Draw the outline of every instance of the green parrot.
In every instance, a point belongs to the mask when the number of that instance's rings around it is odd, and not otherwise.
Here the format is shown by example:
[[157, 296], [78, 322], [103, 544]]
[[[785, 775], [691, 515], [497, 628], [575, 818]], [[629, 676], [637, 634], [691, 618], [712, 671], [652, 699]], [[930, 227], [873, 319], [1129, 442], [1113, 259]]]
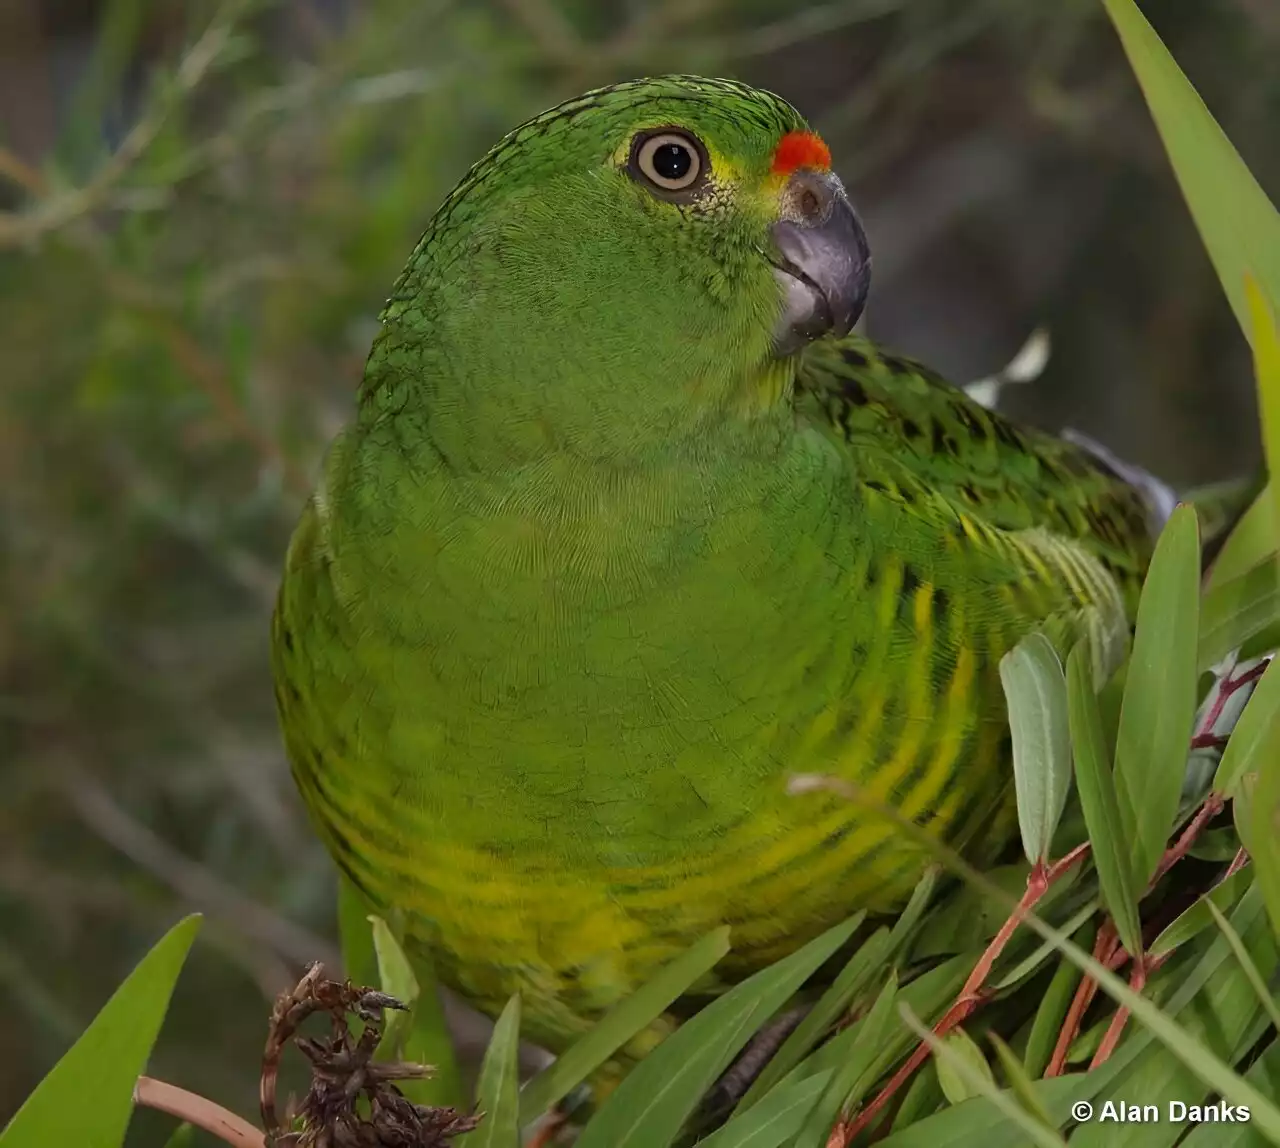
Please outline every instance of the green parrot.
[[674, 75], [605, 87], [559, 105], [511, 132], [472, 168], [435, 214], [385, 305], [351, 424], [336, 440], [289, 548], [272, 634], [280, 719], [296, 783], [335, 862], [373, 906], [403, 922], [407, 943], [431, 953], [442, 980], [491, 1014], [518, 990], [528, 1037], [558, 1051], [708, 930], [728, 923], [733, 950], [717, 971], [726, 984], [788, 953], [858, 908], [890, 912], [907, 897], [929, 857], [885, 820], [831, 794], [787, 795], [793, 773], [849, 778], [938, 837], [983, 857], [1016, 834], [1009, 732], [997, 663], [1028, 632], [1043, 630], [1062, 652], [1089, 634], [1099, 676], [1123, 659], [1141, 580], [1173, 497], [1159, 484], [1091, 447], [1015, 426], [922, 367], [850, 333], [867, 299], [871, 262], [867, 239], [820, 138], [784, 99], [736, 82]]

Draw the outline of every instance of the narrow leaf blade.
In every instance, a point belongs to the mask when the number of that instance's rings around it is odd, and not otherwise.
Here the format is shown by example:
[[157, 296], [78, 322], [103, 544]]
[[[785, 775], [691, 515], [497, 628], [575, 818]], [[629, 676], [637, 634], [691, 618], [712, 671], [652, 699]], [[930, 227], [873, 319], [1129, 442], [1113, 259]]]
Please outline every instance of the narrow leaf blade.
[[1140, 889], [1150, 879], [1164, 850], [1178, 808], [1197, 697], [1196, 657], [1199, 614], [1200, 557], [1197, 518], [1191, 506], [1178, 506], [1160, 535], [1140, 598], [1134, 641], [1117, 734], [1114, 780], [1134, 885]]
[[1129, 952], [1139, 952], [1141, 929], [1137, 908], [1137, 891], [1131, 862], [1127, 836], [1107, 756], [1106, 744], [1093, 687], [1090, 662], [1085, 645], [1079, 644], [1068, 657], [1068, 695], [1071, 733], [1075, 756], [1076, 782], [1104, 902], [1114, 918], [1120, 938]]
[[679, 1028], [635, 1067], [584, 1129], [576, 1148], [667, 1148], [704, 1093], [751, 1036], [852, 934], [856, 919], [827, 931], [793, 954], [758, 973], [720, 997]]
[[1104, 0], [1143, 92], [1204, 243], [1243, 331], [1251, 337], [1244, 283], [1246, 273], [1252, 273], [1272, 300], [1280, 299], [1280, 216], [1133, 0]]
[[850, 1054], [836, 1067], [823, 1095], [810, 1112], [797, 1138], [799, 1144], [820, 1143], [844, 1107], [855, 1104], [874, 1078], [871, 1074], [878, 1054], [882, 1048], [896, 998], [898, 985], [896, 976], [891, 973], [862, 1025], [862, 1033]]
[[716, 965], [729, 950], [729, 929], [724, 927], [709, 934], [668, 965], [643, 987], [599, 1021], [590, 1031], [550, 1065], [527, 1082], [521, 1094], [521, 1119], [523, 1124], [532, 1121], [562, 1099]]
[[402, 1081], [399, 1086], [409, 1099], [420, 1104], [458, 1106], [462, 1100], [462, 1086], [451, 1035], [443, 1010], [433, 966], [428, 955], [420, 953], [409, 957], [387, 923], [377, 916], [369, 918], [382, 989], [408, 1005], [408, 1012], [391, 1012], [377, 1055], [382, 1060], [398, 1059], [430, 1065], [435, 1071], [429, 1078]]
[[339, 934], [345, 975], [357, 986], [378, 986], [378, 963], [370, 921], [370, 908], [359, 890], [344, 876], [340, 876], [338, 891], [338, 916]]
[[742, 1113], [766, 1096], [773, 1087], [800, 1062], [815, 1045], [822, 1034], [836, 1019], [856, 994], [862, 991], [888, 959], [890, 951], [890, 933], [883, 927], [866, 940], [851, 957], [828, 989], [787, 1038], [739, 1102], [737, 1111]]
[[833, 1074], [828, 1070], [774, 1088], [751, 1110], [733, 1118], [730, 1122], [698, 1143], [698, 1148], [778, 1148], [794, 1139]]
[[[1244, 286], [1249, 319], [1264, 450], [1270, 474], [1280, 473], [1280, 339], [1274, 307], [1280, 296], [1280, 287], [1269, 299], [1252, 273], [1246, 273]], [[1273, 522], [1280, 527], [1280, 502], [1271, 499]]]
[[1221, 881], [1201, 896], [1158, 934], [1149, 947], [1149, 955], [1153, 958], [1164, 956], [1191, 940], [1213, 924], [1213, 916], [1209, 906], [1210, 902], [1220, 910], [1225, 910], [1235, 903], [1247, 887], [1250, 880], [1250, 872], [1242, 869]]
[[479, 1127], [457, 1139], [458, 1148], [520, 1148], [518, 1058], [520, 1019], [520, 998], [518, 994], [511, 997], [498, 1019], [482, 1062], [477, 1088], [477, 1106], [483, 1116]]
[[133, 1090], [138, 1077], [143, 1074], [167, 1010], [172, 992], [200, 925], [200, 917], [192, 914], [178, 923], [152, 948], [110, 998], [86, 1030], [36, 1088], [0, 1134], [0, 1148], [48, 1148], [52, 1145], [76, 1145], [85, 1148], [118, 1148], [124, 1139], [133, 1107]]
[[1230, 736], [1214, 778], [1212, 787], [1215, 792], [1227, 797], [1233, 796], [1244, 773], [1259, 768], [1272, 740], [1272, 729], [1280, 719], [1280, 667], [1274, 658], [1259, 679]]

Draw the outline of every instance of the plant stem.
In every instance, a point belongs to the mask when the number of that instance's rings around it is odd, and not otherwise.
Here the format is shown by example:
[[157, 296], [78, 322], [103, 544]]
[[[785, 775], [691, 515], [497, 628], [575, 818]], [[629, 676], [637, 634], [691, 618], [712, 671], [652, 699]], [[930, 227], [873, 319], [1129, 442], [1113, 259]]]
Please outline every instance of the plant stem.
[[147, 1076], [140, 1076], [135, 1085], [133, 1096], [134, 1104], [166, 1113], [207, 1132], [233, 1148], [264, 1148], [265, 1140], [263, 1132], [242, 1118], [206, 1098], [181, 1088]]
[[[985, 999], [983, 989], [995, 963], [1008, 945], [1024, 915], [1036, 906], [1052, 885], [1085, 856], [1090, 845], [1086, 842], [1077, 846], [1062, 858], [1046, 868], [1042, 861], [1036, 861], [1027, 877], [1026, 888], [1016, 910], [1009, 915], [972, 970], [956, 1000], [932, 1030], [937, 1037], [945, 1036], [974, 1012]], [[869, 1126], [880, 1114], [893, 1096], [929, 1055], [930, 1046], [922, 1041], [872, 1101], [843, 1132], [847, 1140]]]
[[[1064, 1070], [1070, 1047], [1078, 1032], [1081, 1021], [1098, 988], [1097, 982], [1086, 976], [1077, 987], [1049, 1064], [1044, 1074], [1046, 1078], [1060, 1075]], [[1121, 946], [1113, 924], [1108, 918], [1100, 927], [1094, 944], [1093, 957], [1110, 968], [1118, 967], [1128, 956]]]

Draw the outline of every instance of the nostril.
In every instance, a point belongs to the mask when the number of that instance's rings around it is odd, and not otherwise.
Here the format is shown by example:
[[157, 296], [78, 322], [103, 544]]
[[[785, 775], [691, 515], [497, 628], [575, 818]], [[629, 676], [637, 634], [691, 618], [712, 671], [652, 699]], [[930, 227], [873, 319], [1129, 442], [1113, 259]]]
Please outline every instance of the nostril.
[[799, 198], [799, 209], [804, 217], [811, 219], [819, 215], [821, 211], [821, 202], [819, 197], [813, 189], [805, 187]]

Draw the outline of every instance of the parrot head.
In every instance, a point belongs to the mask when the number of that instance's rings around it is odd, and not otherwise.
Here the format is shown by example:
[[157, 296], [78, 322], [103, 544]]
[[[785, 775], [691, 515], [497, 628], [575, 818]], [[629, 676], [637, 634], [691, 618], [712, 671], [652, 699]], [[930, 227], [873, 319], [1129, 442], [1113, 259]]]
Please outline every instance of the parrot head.
[[612, 460], [704, 439], [709, 426], [748, 419], [789, 392], [795, 352], [820, 335], [848, 333], [864, 307], [871, 267], [866, 236], [831, 165], [828, 148], [789, 104], [772, 94], [730, 81], [677, 76], [623, 83], [565, 102], [512, 131], [478, 162], [438, 210], [389, 299], [366, 376], [365, 393], [403, 410], [406, 389], [425, 388], [443, 450], [459, 465], [480, 464], [485, 452], [512, 460], [551, 449]]

